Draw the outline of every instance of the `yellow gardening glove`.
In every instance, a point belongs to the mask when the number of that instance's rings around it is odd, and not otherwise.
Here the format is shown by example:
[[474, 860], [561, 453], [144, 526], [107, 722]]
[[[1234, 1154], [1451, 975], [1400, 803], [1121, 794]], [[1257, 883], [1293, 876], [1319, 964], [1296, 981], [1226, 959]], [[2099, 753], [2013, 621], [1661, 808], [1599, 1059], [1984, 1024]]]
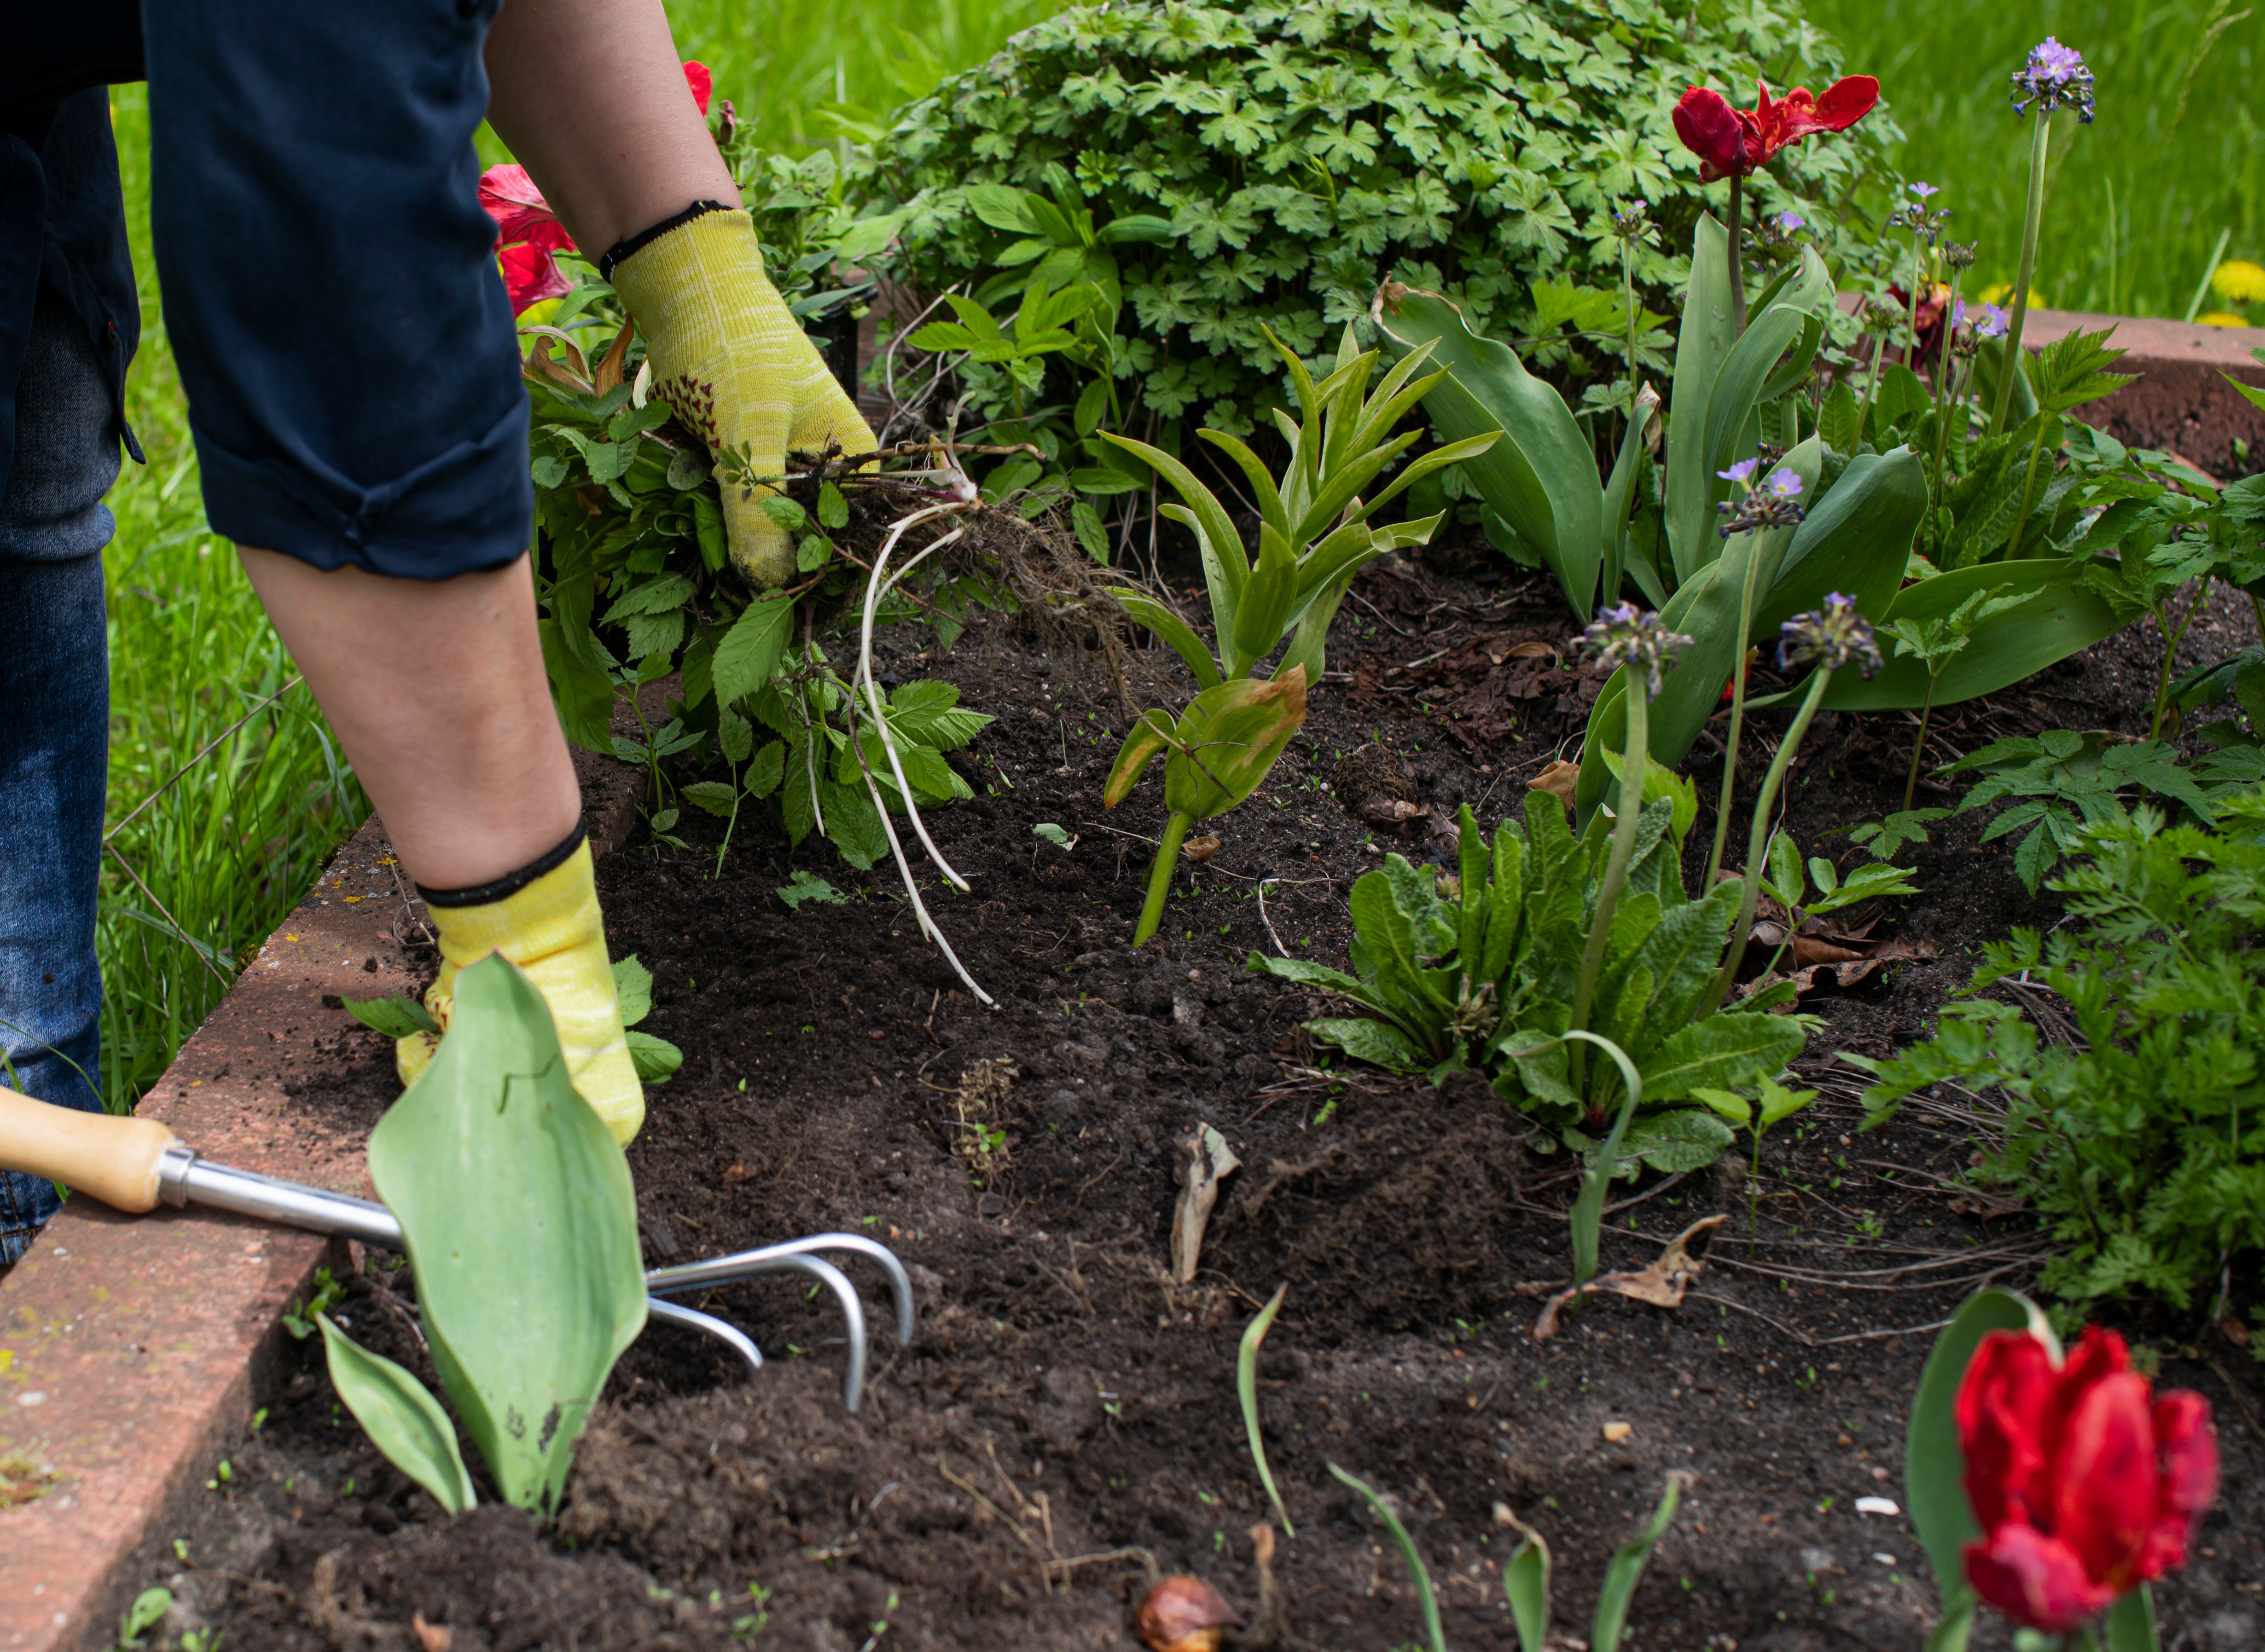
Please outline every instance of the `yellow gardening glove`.
[[612, 280], [646, 341], [655, 392], [705, 441], [715, 459], [732, 557], [742, 572], [761, 588], [787, 584], [795, 573], [794, 543], [787, 532], [761, 508], [767, 488], [747, 489], [725, 474], [739, 465], [727, 453], [744, 449], [757, 477], [780, 477], [789, 451], [821, 452], [834, 444], [850, 455], [871, 451], [876, 439], [768, 280], [748, 214], [718, 210], [703, 214], [653, 239], [615, 265]]
[[[635, 1136], [645, 1117], [644, 1098], [621, 1019], [594, 884], [591, 850], [583, 841], [564, 861], [502, 899], [475, 906], [426, 905], [444, 961], [438, 978], [424, 996], [426, 1008], [445, 1031], [452, 1013], [455, 973], [494, 952], [519, 967], [548, 1004], [574, 1087], [623, 1146]], [[397, 1069], [405, 1087], [421, 1073], [439, 1044], [433, 1035], [419, 1033], [397, 1042]]]

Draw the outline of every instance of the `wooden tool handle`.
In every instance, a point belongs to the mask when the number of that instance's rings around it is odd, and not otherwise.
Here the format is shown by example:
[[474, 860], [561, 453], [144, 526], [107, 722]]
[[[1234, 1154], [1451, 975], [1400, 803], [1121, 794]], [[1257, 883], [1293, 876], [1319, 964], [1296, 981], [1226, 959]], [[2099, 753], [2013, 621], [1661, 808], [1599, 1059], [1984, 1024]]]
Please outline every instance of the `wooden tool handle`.
[[127, 1213], [146, 1213], [159, 1203], [159, 1161], [165, 1148], [177, 1139], [171, 1130], [156, 1119], [83, 1111], [40, 1102], [0, 1086], [0, 1168], [42, 1175]]

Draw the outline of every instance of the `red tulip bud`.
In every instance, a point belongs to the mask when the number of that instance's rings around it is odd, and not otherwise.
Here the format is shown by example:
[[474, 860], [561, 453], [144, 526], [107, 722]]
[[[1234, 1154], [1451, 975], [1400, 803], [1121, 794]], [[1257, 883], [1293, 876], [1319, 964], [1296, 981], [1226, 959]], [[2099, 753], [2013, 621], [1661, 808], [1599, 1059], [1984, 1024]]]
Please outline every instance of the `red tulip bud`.
[[1224, 1627], [1241, 1623], [1240, 1616], [1208, 1583], [1189, 1575], [1167, 1576], [1152, 1590], [1138, 1611], [1137, 1627], [1143, 1643], [1154, 1652], [1219, 1652]]

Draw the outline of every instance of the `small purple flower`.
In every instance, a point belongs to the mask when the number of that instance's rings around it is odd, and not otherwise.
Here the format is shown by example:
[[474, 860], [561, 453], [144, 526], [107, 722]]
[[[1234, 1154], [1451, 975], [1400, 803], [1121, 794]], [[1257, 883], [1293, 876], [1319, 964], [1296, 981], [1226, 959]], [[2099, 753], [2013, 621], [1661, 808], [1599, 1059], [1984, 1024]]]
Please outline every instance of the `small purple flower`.
[[1720, 478], [1750, 486], [1761, 461], [1757, 457], [1750, 457], [1735, 462], [1729, 469], [1716, 473]]
[[1986, 339], [1995, 339], [2004, 337], [2009, 328], [2009, 316], [2006, 310], [1997, 305], [1985, 302], [1983, 306], [1983, 317], [1977, 324], [1977, 337]]
[[[1803, 513], [1799, 501], [1805, 486], [1800, 476], [1788, 469], [1780, 468], [1770, 471], [1761, 486], [1752, 488], [1739, 502], [1722, 501], [1715, 507], [1723, 520], [1718, 527], [1718, 535], [1726, 540], [1734, 535], [1795, 526], [1803, 520]], [[1741, 462], [1749, 476], [1766, 461], [1759, 459]], [[1766, 462], [1773, 462], [1779, 455], [1773, 449]]]
[[1676, 666], [1680, 651], [1693, 644], [1694, 637], [1668, 630], [1656, 611], [1640, 611], [1632, 604], [1624, 603], [1599, 610], [1597, 619], [1585, 629], [1584, 640], [1595, 661], [1608, 668], [1626, 666], [1632, 680], [1640, 679], [1645, 682], [1647, 701], [1657, 697], [1664, 686], [1664, 673]]
[[1967, 310], [1962, 297], [1954, 303], [1952, 313], [1950, 325], [1953, 331], [1963, 326], [1966, 321]]
[[1867, 679], [1881, 666], [1883, 659], [1870, 624], [1856, 608], [1854, 598], [1843, 593], [1829, 593], [1821, 609], [1795, 615], [1782, 625], [1778, 656], [1781, 670], [1813, 660], [1826, 671], [1837, 671], [1854, 662]]
[[1801, 476], [1788, 469], [1781, 468], [1772, 472], [1766, 479], [1766, 486], [1770, 497], [1781, 501], [1790, 501], [1798, 499], [1805, 489]]
[[1919, 197], [1922, 202], [1935, 193], [1942, 193], [1938, 186], [1921, 181], [1911, 184], [1908, 187], [1910, 192]]
[[1788, 211], [1780, 215], [1777, 220], [1778, 226], [1783, 233], [1790, 234], [1805, 227], [1805, 220], [1795, 213]]
[[2016, 113], [2026, 113], [2031, 101], [2039, 103], [2042, 114], [2066, 106], [2077, 108], [2081, 124], [2091, 124], [2095, 113], [2094, 73], [2083, 64], [2081, 54], [2050, 37], [2032, 50], [2023, 67], [2011, 76], [2016, 94], [2013, 106]]

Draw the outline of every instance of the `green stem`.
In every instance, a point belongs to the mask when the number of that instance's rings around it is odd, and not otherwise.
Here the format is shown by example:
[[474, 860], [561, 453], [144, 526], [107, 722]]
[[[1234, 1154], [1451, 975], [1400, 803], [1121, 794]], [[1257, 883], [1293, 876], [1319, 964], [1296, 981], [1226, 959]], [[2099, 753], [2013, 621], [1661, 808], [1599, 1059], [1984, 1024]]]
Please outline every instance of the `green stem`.
[[[2159, 630], [2165, 638], [2163, 655], [2149, 737], [2151, 741], [2159, 739], [2167, 708], [2167, 699], [2176, 648], [2198, 612], [2208, 588], [2205, 582], [2190, 603], [2188, 614], [2174, 632], [2159, 613], [2156, 617]], [[2167, 598], [2163, 613], [2168, 613], [2169, 601]]]
[[1939, 679], [1939, 672], [1930, 672], [1928, 686], [1908, 777], [1903, 805], [1904, 811], [1909, 811], [1912, 807], [1915, 796], [1916, 782], [1919, 774], [1926, 731], [1931, 712], [1932, 699]]
[[1930, 551], [1939, 556], [1938, 516], [1942, 506], [1943, 473], [1947, 456], [1948, 433], [1955, 397], [1946, 395], [1946, 389], [1956, 389], [1949, 368], [1952, 319], [1957, 314], [1963, 272], [1954, 270], [1942, 338], [1942, 347], [1939, 350], [1935, 377], [1937, 438], [1926, 535]]
[[[1636, 369], [1635, 360], [1637, 334], [1635, 302], [1634, 297], [1632, 268], [1633, 247], [1630, 242], [1624, 239], [1622, 244], [1625, 310], [1627, 320], [1626, 360], [1632, 402], [1636, 390]], [[1613, 593], [1607, 593], [1606, 600], [1612, 600]]]
[[1182, 843], [1194, 821], [1191, 815], [1174, 811], [1169, 816], [1153, 864], [1142, 911], [1132, 944], [1137, 949], [1153, 936], [1159, 925]]
[[1743, 197], [1743, 177], [1733, 172], [1728, 212], [1728, 244], [1730, 291], [1734, 324], [1734, 338], [1742, 337], [1746, 328], [1747, 318], [1741, 243]]
[[1787, 771], [1818, 708], [1834, 673], [1820, 666], [1808, 694], [1780, 746], [1756, 798], [1740, 903], [1725, 959], [1697, 1019], [1711, 1015], [1724, 1001], [1736, 979], [1754, 914], [1769, 834], [1771, 811]]
[[[1620, 804], [1610, 855], [1598, 895], [1568, 1025], [1572, 1032], [1585, 1030], [1617, 906], [1623, 891], [1642, 810], [1642, 796], [1648, 762], [1648, 699], [1645, 680], [1633, 666], [1624, 668], [1627, 738], [1622, 759]], [[1584, 1076], [1585, 1051], [1577, 1044], [1569, 1054], [1573, 1085], [1577, 1092]]]
[[2011, 387], [2020, 365], [2029, 287], [2033, 279], [2044, 195], [2050, 112], [2040, 108], [2033, 134], [2022, 246], [1989, 434], [1993, 437], [2002, 433], [2011, 399]]
[[1722, 788], [1713, 844], [1701, 894], [1712, 888], [1719, 873], [1726, 847], [1738, 751], [1740, 745], [1746, 682], [1746, 659], [1751, 644], [1751, 629], [1756, 598], [1760, 556], [1760, 536], [1749, 534], [1748, 563], [1742, 593], [1732, 682], [1732, 701]]
[[1920, 236], [1916, 230], [1913, 237], [1914, 265], [1907, 309], [1907, 339], [1905, 365], [1916, 375], [1919, 364], [1918, 359], [1919, 341], [1917, 317], [1926, 268]]
[[2034, 442], [2025, 480], [2024, 491], [2005, 559], [2010, 561], [2018, 557], [2025, 536], [2028, 513], [2034, 502], [2039, 466], [2048, 432], [2053, 428], [2057, 420], [2049, 415], [2041, 419], [2039, 433]]
[[1859, 448], [1862, 446], [1871, 411], [1875, 402], [1877, 388], [1881, 378], [1888, 344], [1888, 336], [1883, 329], [1875, 343], [1868, 383], [1860, 411], [1859, 426], [1856, 439]]

